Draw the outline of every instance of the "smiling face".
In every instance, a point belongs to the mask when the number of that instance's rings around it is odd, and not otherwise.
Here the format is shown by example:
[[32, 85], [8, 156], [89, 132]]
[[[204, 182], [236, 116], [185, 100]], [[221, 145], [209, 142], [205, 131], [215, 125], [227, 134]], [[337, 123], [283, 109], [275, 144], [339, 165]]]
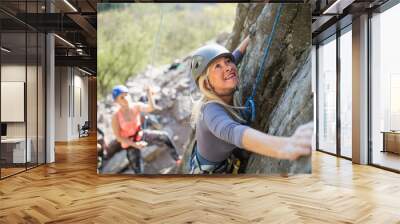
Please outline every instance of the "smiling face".
[[236, 87], [238, 83], [237, 67], [229, 57], [221, 57], [216, 59], [209, 65], [208, 70], [208, 78], [210, 83], [214, 90], [217, 94], [222, 95], [232, 94]]
[[122, 107], [129, 107], [130, 99], [129, 95], [127, 94], [129, 93], [121, 93], [120, 96], [119, 94], [115, 100], [116, 103]]

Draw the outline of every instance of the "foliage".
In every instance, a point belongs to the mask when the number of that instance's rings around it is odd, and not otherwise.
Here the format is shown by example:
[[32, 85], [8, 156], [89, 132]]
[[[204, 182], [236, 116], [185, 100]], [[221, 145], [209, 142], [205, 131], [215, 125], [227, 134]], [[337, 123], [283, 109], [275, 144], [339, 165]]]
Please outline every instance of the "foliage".
[[100, 99], [106, 95], [114, 85], [124, 83], [131, 77], [142, 71], [149, 65], [157, 66], [172, 63], [175, 59], [184, 57], [211, 39], [215, 38], [222, 33], [230, 33], [233, 27], [236, 4], [209, 3], [205, 4], [162, 4], [137, 3], [133, 4], [123, 4], [116, 6], [109, 4], [106, 6], [99, 5], [98, 22], [98, 98]]

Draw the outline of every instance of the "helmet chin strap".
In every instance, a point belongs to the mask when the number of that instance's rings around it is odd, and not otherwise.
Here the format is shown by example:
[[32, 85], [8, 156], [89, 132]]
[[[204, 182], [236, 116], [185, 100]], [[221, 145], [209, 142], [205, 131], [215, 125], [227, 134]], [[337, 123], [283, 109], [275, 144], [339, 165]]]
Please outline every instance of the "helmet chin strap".
[[211, 89], [211, 91], [215, 94], [220, 97], [223, 97], [232, 96], [234, 92], [236, 89], [236, 88], [230, 93], [224, 94], [220, 94], [216, 92], [214, 88], [211, 84], [211, 83], [208, 78], [208, 76], [206, 76], [206, 81], [208, 85]]

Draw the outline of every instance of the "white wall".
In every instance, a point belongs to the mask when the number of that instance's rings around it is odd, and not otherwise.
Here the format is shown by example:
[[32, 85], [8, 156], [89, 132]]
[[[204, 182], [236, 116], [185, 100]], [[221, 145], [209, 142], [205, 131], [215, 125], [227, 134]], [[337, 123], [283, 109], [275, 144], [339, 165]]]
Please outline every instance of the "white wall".
[[[25, 65], [13, 64], [3, 64], [1, 67], [1, 81], [4, 82], [15, 82], [15, 81], [27, 83], [25, 81], [26, 69], [27, 69]], [[26, 122], [5, 122], [7, 125], [7, 137], [10, 138], [25, 138], [26, 128]], [[13, 112], [7, 110], [10, 108], [5, 108], [1, 107], [2, 112], [6, 111], [8, 113]], [[32, 69], [28, 67], [28, 71]], [[23, 106], [22, 110], [26, 109]], [[2, 98], [6, 97], [7, 96], [2, 96]], [[32, 155], [31, 152], [30, 155]]]
[[[18, 81], [25, 82], [25, 79], [26, 69], [25, 65], [2, 65], [1, 68], [1, 81]], [[7, 122], [7, 136], [10, 137], [25, 137], [25, 122]], [[0, 108], [3, 110], [7, 110], [7, 108]], [[30, 70], [30, 68], [27, 69]]]
[[88, 119], [88, 78], [81, 72], [78, 69], [70, 67], [56, 67], [56, 75], [55, 108], [56, 126], [55, 141], [70, 141], [79, 138], [78, 128], [78, 124], [82, 126]]
[[78, 130], [77, 128], [78, 124], [83, 125], [85, 121], [88, 121], [88, 79], [89, 78], [80, 76], [80, 75], [84, 74], [79, 71], [78, 75], [76, 74], [77, 70], [75, 70], [74, 81], [73, 86], [74, 84], [74, 108], [73, 108], [75, 113], [73, 113], [74, 116], [72, 122], [72, 127], [73, 127], [72, 131], [72, 135], [74, 136], [78, 136]]
[[[44, 153], [45, 147], [44, 136], [45, 132], [44, 127], [45, 123], [44, 116], [44, 88], [42, 68], [40, 65], [39, 67], [28, 65], [26, 68], [25, 64], [3, 64], [1, 67], [1, 82], [26, 82], [26, 105], [22, 106], [20, 113], [26, 113], [26, 121], [18, 122], [5, 122], [7, 125], [7, 137], [12, 138], [25, 138], [25, 134], [29, 140], [30, 139], [30, 144], [32, 160], [34, 163], [38, 157], [40, 163], [44, 163]], [[2, 112], [13, 113], [12, 108], [8, 107], [1, 107]], [[20, 94], [24, 94], [24, 90], [21, 90]], [[2, 94], [2, 98], [8, 96]]]
[[68, 99], [69, 101], [68, 90], [69, 83], [68, 68], [66, 67], [56, 67], [55, 70], [55, 114], [54, 112], [55, 118], [55, 141], [68, 141], [68, 115], [69, 117], [68, 110]]

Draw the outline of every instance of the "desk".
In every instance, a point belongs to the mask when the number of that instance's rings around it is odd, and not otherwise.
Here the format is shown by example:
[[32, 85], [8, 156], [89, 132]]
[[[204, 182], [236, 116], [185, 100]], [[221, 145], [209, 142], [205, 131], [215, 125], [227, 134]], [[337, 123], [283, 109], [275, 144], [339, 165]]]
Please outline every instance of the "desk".
[[26, 155], [25, 152], [25, 138], [7, 138], [5, 139], [1, 139], [1, 159], [5, 160], [5, 163], [20, 163], [31, 162], [31, 145], [32, 143], [30, 138], [26, 138], [28, 143], [26, 149]]
[[385, 131], [380, 133], [383, 133], [383, 151], [381, 152], [390, 152], [398, 154], [400, 154], [400, 131], [393, 132], [391, 131]]

